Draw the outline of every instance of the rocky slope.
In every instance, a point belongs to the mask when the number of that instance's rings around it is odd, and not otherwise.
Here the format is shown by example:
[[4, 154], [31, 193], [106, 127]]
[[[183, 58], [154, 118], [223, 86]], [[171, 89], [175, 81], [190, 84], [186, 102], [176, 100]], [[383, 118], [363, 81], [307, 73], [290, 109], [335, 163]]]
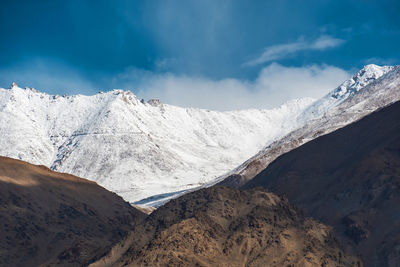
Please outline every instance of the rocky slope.
[[223, 187], [212, 187], [188, 194], [177, 199], [172, 200], [152, 213], [140, 227], [136, 227], [127, 240], [123, 243], [118, 245], [111, 254], [91, 266], [159, 266], [362, 266], [359, 259], [343, 252], [333, 236], [330, 228], [316, 221], [306, 218], [295, 208], [284, 199], [264, 190], [259, 189], [244, 191]]
[[[311, 216], [333, 226], [344, 242], [357, 253], [361, 254], [367, 266], [400, 266], [400, 115], [400, 101], [369, 115], [358, 121], [334, 132], [311, 141], [279, 157], [253, 179], [246, 184], [245, 189], [260, 186], [266, 187], [274, 192], [287, 196], [290, 202], [299, 206]], [[386, 77], [385, 82], [391, 81], [391, 77]], [[398, 84], [396, 90], [400, 91]]]
[[70, 175], [54, 172], [43, 166], [37, 166], [13, 159], [0, 157], [0, 266], [83, 266], [103, 256], [109, 249], [123, 238], [145, 215], [132, 207], [120, 197], [99, 186], [93, 182]]
[[236, 168], [224, 175], [218, 178], [220, 185], [239, 187], [251, 179], [264, 169], [274, 160], [281, 155], [311, 140], [345, 126], [365, 116], [378, 109], [400, 100], [400, 67], [381, 67], [374, 65], [367, 65], [350, 79], [324, 97], [315, 102], [302, 112], [298, 117], [302, 119], [303, 123], [300, 127], [282, 138], [275, 141], [268, 145], [255, 155]]

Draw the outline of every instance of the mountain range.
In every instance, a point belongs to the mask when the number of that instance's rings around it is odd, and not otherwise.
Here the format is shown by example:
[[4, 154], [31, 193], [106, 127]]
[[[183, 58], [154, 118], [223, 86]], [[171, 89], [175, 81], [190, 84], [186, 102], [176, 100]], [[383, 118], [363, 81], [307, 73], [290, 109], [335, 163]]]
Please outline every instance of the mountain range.
[[49, 95], [29, 88], [23, 89], [14, 84], [11, 89], [0, 89], [0, 120], [4, 122], [0, 126], [0, 155], [23, 160], [31, 163], [44, 165], [56, 171], [69, 173], [87, 178], [122, 196], [126, 201], [153, 206], [158, 206], [167, 200], [188, 191], [219, 183], [230, 186], [240, 186], [261, 171], [276, 157], [308, 141], [353, 122], [375, 110], [400, 99], [400, 94], [396, 87], [399, 82], [398, 67], [381, 67], [374, 65], [367, 65], [354, 76], [327, 95], [317, 101], [307, 98], [290, 101], [273, 110], [248, 110], [223, 112], [177, 107], [162, 103], [158, 100], [140, 101], [129, 91], [116, 90], [91, 96], [76, 95], [72, 96]]
[[[289, 102], [277, 109], [221, 112], [173, 107], [154, 100], [141, 102], [129, 92], [113, 91], [92, 96], [50, 96], [28, 88], [24, 90], [14, 84], [11, 89], [0, 89], [1, 153], [9, 157], [0, 157], [0, 265], [9, 266], [319, 266], [400, 266], [400, 207], [400, 68], [369, 65], [320, 100], [301, 99]], [[229, 164], [217, 159], [241, 158], [237, 151], [249, 153], [260, 148], [259, 152], [239, 166], [218, 177], [215, 165], [227, 170]], [[58, 171], [70, 165], [74, 172], [93, 173], [92, 181]], [[122, 195], [128, 201], [157, 207], [157, 209], [132, 205], [116, 194], [100, 186], [97, 182]], [[30, 158], [37, 163], [47, 160], [50, 167], [33, 165], [16, 158]], [[200, 181], [195, 175], [200, 173], [214, 174]], [[175, 167], [163, 169], [164, 162], [173, 162]], [[142, 171], [143, 175], [138, 177], [123, 174]], [[182, 177], [168, 177], [181, 171]], [[203, 165], [208, 169], [189, 169]], [[207, 161], [215, 160], [214, 165], [208, 166]], [[158, 182], [159, 188], [147, 186]], [[162, 170], [166, 176], [155, 176]], [[182, 153], [190, 150], [192, 157]], [[246, 143], [254, 147], [241, 147]], [[174, 155], [181, 155], [180, 162]]]

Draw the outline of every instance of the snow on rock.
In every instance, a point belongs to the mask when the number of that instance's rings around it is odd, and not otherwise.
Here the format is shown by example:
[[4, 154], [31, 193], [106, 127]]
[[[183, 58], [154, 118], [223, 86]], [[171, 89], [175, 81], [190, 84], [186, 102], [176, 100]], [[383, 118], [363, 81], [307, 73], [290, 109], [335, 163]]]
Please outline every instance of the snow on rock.
[[372, 64], [365, 66], [352, 77], [344, 82], [338, 87], [334, 90], [325, 96], [318, 100], [304, 111], [301, 117], [306, 121], [311, 119], [315, 119], [322, 116], [331, 109], [351, 97], [371, 83], [378, 79], [395, 68], [394, 66], [384, 66], [382, 67]]
[[152, 106], [158, 106], [162, 105], [161, 101], [158, 99], [151, 99], [148, 101], [148, 105], [149, 104]]
[[296, 128], [297, 116], [315, 100], [307, 98], [290, 101], [278, 108], [270, 110], [247, 110], [224, 112], [219, 112], [202, 109], [184, 108], [163, 104], [158, 100], [140, 101], [129, 91], [115, 90], [90, 96], [80, 95], [66, 96], [50, 95], [30, 89], [24, 90], [15, 85], [10, 89], [0, 89], [0, 155], [24, 160], [31, 163], [45, 165], [56, 171], [69, 173], [93, 180], [110, 190], [119, 194], [128, 201], [132, 202], [155, 195], [190, 189], [206, 184], [243, 162], [269, 143]]

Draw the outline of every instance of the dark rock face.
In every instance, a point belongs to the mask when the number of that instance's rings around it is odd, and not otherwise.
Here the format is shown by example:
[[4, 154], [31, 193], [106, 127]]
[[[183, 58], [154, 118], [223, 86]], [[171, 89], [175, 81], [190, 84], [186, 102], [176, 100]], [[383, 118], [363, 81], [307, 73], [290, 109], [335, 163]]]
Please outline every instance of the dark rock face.
[[358, 223], [356, 220], [360, 218], [356, 217], [354, 220], [351, 216], [347, 216], [343, 218], [343, 222], [345, 229], [344, 234], [353, 241], [357, 244], [358, 244], [363, 240], [367, 239], [369, 236], [369, 232], [367, 228], [367, 225], [362, 225], [362, 223]]
[[305, 210], [307, 214], [333, 226], [345, 242], [363, 257], [367, 266], [400, 266], [399, 256], [400, 226], [400, 102], [397, 102], [335, 132], [318, 138], [292, 151], [281, 156], [273, 162], [263, 171], [252, 180], [247, 183], [244, 188], [263, 186], [276, 193], [285, 195], [289, 201]]
[[133, 240], [129, 249], [114, 265], [119, 266], [127, 265], [132, 266], [356, 266], [361, 264], [359, 259], [343, 252], [333, 236], [330, 228], [316, 221], [306, 218], [294, 207], [284, 199], [262, 189], [243, 191], [237, 189], [222, 187], [212, 187], [194, 192], [173, 200], [158, 209], [148, 216], [142, 225], [138, 227], [132, 232]]
[[33, 165], [9, 158], [0, 157], [0, 266], [64, 266], [82, 266], [101, 257], [116, 243], [121, 239], [134, 227], [136, 223], [146, 216], [132, 207], [115, 194], [108, 191], [93, 182], [70, 175], [53, 172], [46, 167]]

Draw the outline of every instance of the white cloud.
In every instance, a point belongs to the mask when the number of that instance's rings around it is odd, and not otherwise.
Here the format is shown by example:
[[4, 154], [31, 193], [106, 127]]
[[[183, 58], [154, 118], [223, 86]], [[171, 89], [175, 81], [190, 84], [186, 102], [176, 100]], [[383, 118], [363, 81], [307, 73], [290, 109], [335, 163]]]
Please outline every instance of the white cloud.
[[335, 38], [327, 35], [323, 35], [318, 38], [310, 42], [305, 41], [301, 39], [294, 43], [282, 44], [271, 46], [265, 48], [263, 53], [258, 57], [243, 64], [251, 67], [252, 66], [273, 61], [280, 59], [285, 58], [296, 53], [297, 52], [307, 50], [323, 50], [336, 47], [342, 45], [345, 41], [341, 39]]
[[[180, 76], [172, 74], [156, 74], [135, 69], [131, 69], [115, 77], [113, 82], [114, 87], [123, 88], [131, 88], [136, 82], [137, 86], [134, 90], [138, 97], [147, 99], [154, 98], [158, 98], [165, 103], [186, 107], [192, 107], [205, 108], [213, 110], [229, 110], [253, 108], [272, 108], [294, 98], [307, 97], [319, 98], [335, 88], [342, 82], [349, 77], [349, 73], [337, 67], [325, 65], [314, 65], [302, 67], [288, 67], [273, 63], [261, 70], [257, 78], [253, 81], [233, 79], [212, 80], [200, 77]], [[140, 75], [141, 81], [136, 80]], [[129, 77], [135, 81], [130, 82]]]
[[342, 39], [334, 38], [330, 36], [324, 35], [323, 35], [310, 44], [310, 48], [308, 49], [323, 50], [329, 48], [333, 48], [342, 45], [345, 41]]

